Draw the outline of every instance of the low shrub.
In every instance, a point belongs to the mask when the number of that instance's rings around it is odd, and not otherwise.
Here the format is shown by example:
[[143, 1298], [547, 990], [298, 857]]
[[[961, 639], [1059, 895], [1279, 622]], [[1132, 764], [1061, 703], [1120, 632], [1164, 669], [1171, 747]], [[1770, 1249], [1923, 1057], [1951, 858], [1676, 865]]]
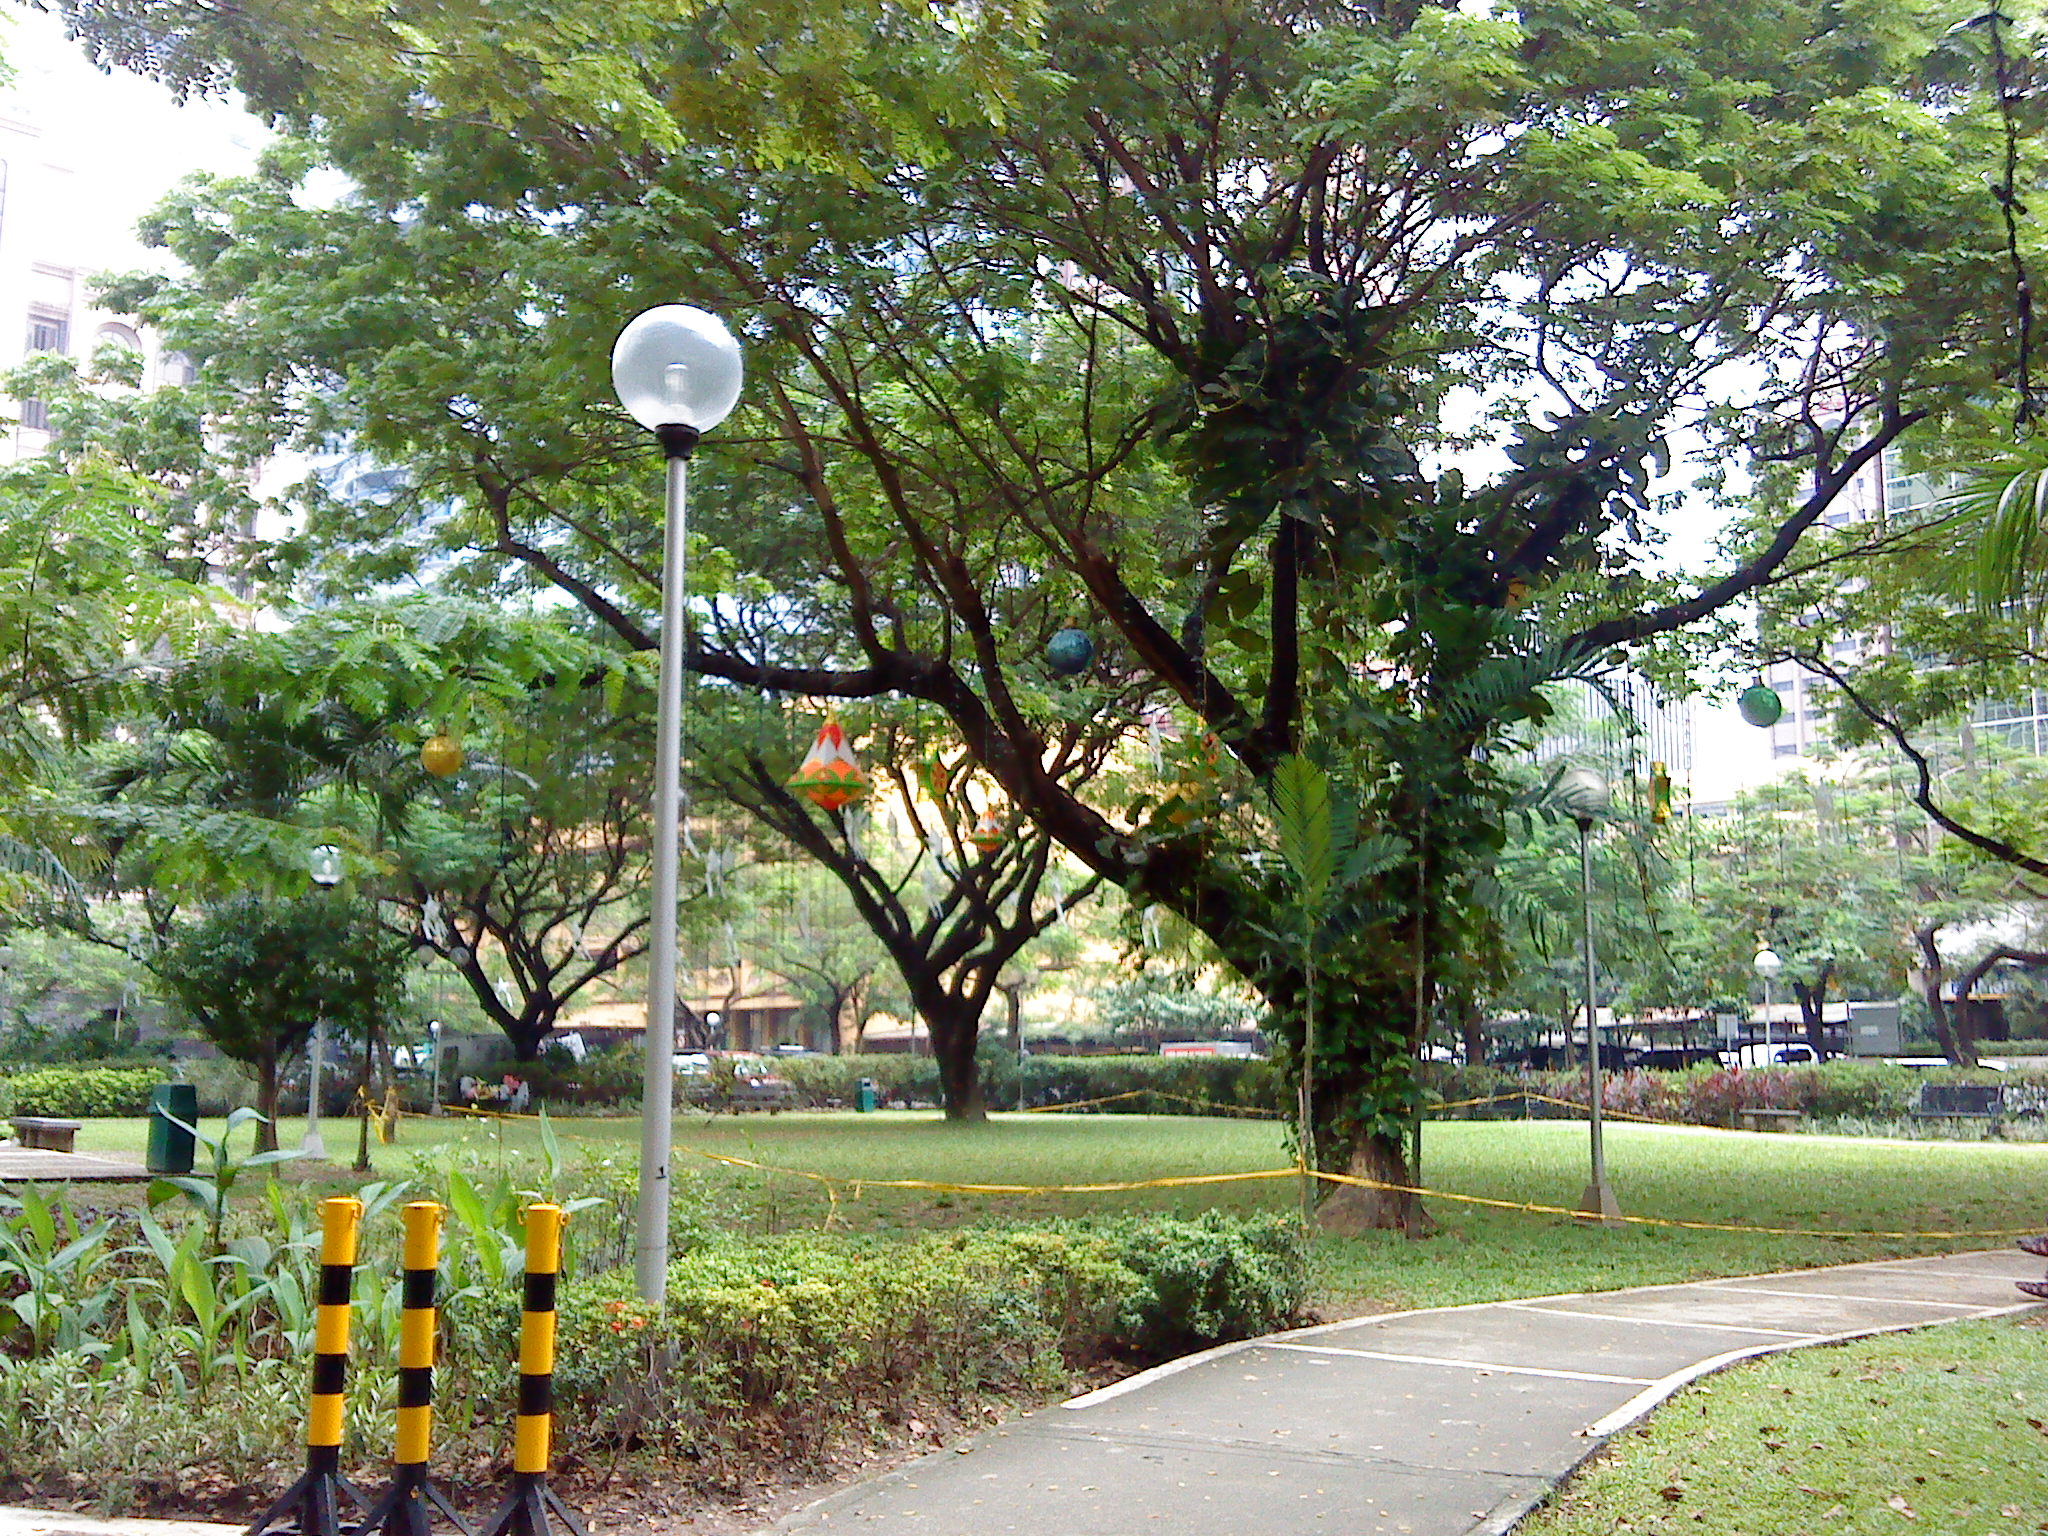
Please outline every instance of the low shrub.
[[1126, 1298], [1118, 1314], [1116, 1346], [1141, 1358], [1164, 1359], [1234, 1339], [1257, 1336], [1286, 1326], [1299, 1315], [1308, 1285], [1306, 1242], [1298, 1222], [1278, 1216], [1239, 1221], [1212, 1211], [1189, 1221], [1146, 1216], [1098, 1226], [1118, 1260], [1142, 1278], [1144, 1285]]
[[36, 1067], [0, 1078], [0, 1114], [84, 1117], [134, 1116], [146, 1113], [151, 1089], [169, 1079], [168, 1064], [157, 1066], [73, 1068], [56, 1066]]
[[[1923, 1084], [1988, 1083], [2003, 1085], [2009, 1113], [2036, 1112], [2048, 1104], [2048, 1077], [2032, 1073], [1913, 1069], [1883, 1062], [1836, 1060], [1816, 1066], [1752, 1069], [1701, 1066], [1675, 1072], [1628, 1070], [1604, 1075], [1602, 1104], [1605, 1111], [1679, 1123], [1726, 1127], [1737, 1125], [1745, 1110], [1789, 1108], [1809, 1120], [1872, 1123], [1902, 1123]], [[1527, 1093], [1583, 1106], [1588, 1099], [1585, 1073], [1568, 1071], [1518, 1076], [1494, 1091], [1509, 1095]]]
[[[489, 1083], [510, 1075], [527, 1083], [532, 1099], [558, 1113], [568, 1109], [611, 1109], [640, 1103], [643, 1083], [643, 1059], [639, 1048], [592, 1050], [580, 1061], [565, 1049], [548, 1047], [533, 1060], [521, 1062], [508, 1057], [493, 1061], [476, 1074]], [[452, 1097], [454, 1085], [444, 1077], [443, 1091]], [[420, 1094], [427, 1093], [428, 1083], [420, 1081], [415, 1084]]]
[[920, 1413], [960, 1413], [982, 1401], [1054, 1389], [1068, 1368], [1109, 1355], [1146, 1360], [1283, 1326], [1299, 1313], [1308, 1280], [1299, 1230], [1281, 1218], [1241, 1222], [1212, 1213], [1196, 1221], [1162, 1217], [957, 1232], [902, 1241], [805, 1235], [763, 1240], [713, 1239], [671, 1265], [663, 1311], [635, 1300], [630, 1276], [620, 1270], [564, 1287], [557, 1384], [560, 1421], [582, 1440], [700, 1457], [714, 1474], [728, 1479], [770, 1460], [815, 1465], [837, 1443]]
[[[1191, 1057], [1129, 1054], [1110, 1056], [1026, 1056], [1021, 1068], [1024, 1106], [1087, 1105], [1091, 1112], [1190, 1115], [1237, 1109], [1281, 1114], [1292, 1091], [1268, 1060], [1255, 1058]], [[809, 1105], [853, 1104], [859, 1079], [873, 1079], [884, 1104], [941, 1103], [937, 1065], [931, 1058], [893, 1055], [785, 1057], [775, 1067]], [[979, 1056], [984, 1095], [991, 1108], [1012, 1109], [1019, 1104], [1019, 1063], [1009, 1047], [988, 1041]]]
[[204, 1117], [224, 1116], [236, 1107], [255, 1106], [258, 1098], [258, 1086], [254, 1073], [247, 1067], [231, 1058], [223, 1056], [182, 1062], [175, 1069], [177, 1079], [191, 1085], [196, 1091], [199, 1114]]

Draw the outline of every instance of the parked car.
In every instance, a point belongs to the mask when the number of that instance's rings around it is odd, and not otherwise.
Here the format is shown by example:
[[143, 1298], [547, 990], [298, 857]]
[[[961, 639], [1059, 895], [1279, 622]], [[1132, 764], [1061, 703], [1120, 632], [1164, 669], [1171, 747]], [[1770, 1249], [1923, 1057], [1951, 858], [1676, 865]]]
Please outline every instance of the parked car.
[[1761, 1043], [1753, 1043], [1720, 1052], [1720, 1060], [1723, 1066], [1754, 1069], [1772, 1066], [1817, 1064], [1818, 1059], [1809, 1045], [1798, 1042], [1779, 1041], [1767, 1046]]

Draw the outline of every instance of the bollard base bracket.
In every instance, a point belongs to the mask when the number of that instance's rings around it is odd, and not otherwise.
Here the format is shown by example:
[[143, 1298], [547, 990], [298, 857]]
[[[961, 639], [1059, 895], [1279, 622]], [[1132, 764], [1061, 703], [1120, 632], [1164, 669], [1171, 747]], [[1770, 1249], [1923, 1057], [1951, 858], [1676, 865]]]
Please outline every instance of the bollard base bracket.
[[352, 1536], [431, 1536], [436, 1511], [459, 1536], [475, 1536], [467, 1523], [437, 1486], [428, 1478], [424, 1467], [400, 1467], [393, 1484], [353, 1530]]
[[359, 1513], [368, 1509], [368, 1503], [360, 1491], [339, 1472], [322, 1468], [309, 1470], [247, 1528], [247, 1536], [344, 1536], [354, 1527], [342, 1524], [339, 1499], [344, 1495]]
[[590, 1536], [579, 1517], [552, 1491], [543, 1473], [515, 1473], [514, 1490], [478, 1536], [555, 1536], [558, 1526], [575, 1536]]

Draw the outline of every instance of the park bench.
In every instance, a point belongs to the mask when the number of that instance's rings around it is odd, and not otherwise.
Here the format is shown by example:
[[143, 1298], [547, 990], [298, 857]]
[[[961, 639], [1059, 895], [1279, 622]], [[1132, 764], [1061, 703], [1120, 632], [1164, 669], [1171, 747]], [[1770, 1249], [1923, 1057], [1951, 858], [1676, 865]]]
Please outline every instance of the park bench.
[[24, 1149], [43, 1150], [66, 1153], [75, 1152], [74, 1139], [82, 1123], [74, 1120], [29, 1116], [11, 1116], [10, 1120], [20, 1145]]
[[1926, 1084], [1921, 1085], [1917, 1098], [1909, 1112], [1915, 1119], [1988, 1119], [1996, 1128], [2004, 1117], [2004, 1089], [2001, 1085], [1957, 1084]]
[[1796, 1109], [1757, 1107], [1737, 1110], [1738, 1120], [1742, 1128], [1757, 1131], [1790, 1129], [1800, 1118], [1802, 1112]]

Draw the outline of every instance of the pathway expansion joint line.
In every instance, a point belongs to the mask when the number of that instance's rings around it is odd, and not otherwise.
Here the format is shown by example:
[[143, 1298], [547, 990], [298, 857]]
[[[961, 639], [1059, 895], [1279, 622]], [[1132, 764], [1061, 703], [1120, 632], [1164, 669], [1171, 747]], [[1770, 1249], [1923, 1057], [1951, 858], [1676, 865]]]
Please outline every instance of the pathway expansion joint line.
[[1937, 1301], [1902, 1297], [1885, 1297], [1769, 1288], [1747, 1284], [1725, 1284], [1714, 1282], [1701, 1282], [1706, 1288], [1734, 1295], [1755, 1295], [1850, 1303], [1866, 1303], [1884, 1306], [1914, 1306], [1969, 1313], [1979, 1310], [1979, 1304]]
[[1333, 1355], [1395, 1363], [1466, 1370], [1483, 1375], [1515, 1375], [1603, 1384], [1647, 1386], [1655, 1379], [1549, 1368], [1509, 1365], [1496, 1362], [1303, 1344], [1274, 1344], [1270, 1348], [1314, 1355]]
[[1546, 1307], [1507, 1301], [1502, 1306], [1532, 1313], [1594, 1321], [1620, 1323], [1661, 1328], [1681, 1328], [1797, 1340], [1818, 1340], [1829, 1336], [1820, 1333], [1746, 1325], [1720, 1323]]
[[1266, 1461], [1287, 1461], [1329, 1470], [1352, 1469], [1390, 1469], [1406, 1474], [1479, 1477], [1514, 1483], [1544, 1482], [1541, 1475], [1525, 1468], [1478, 1463], [1451, 1463], [1419, 1457], [1387, 1454], [1374, 1450], [1342, 1450], [1295, 1445], [1281, 1439], [1261, 1440], [1169, 1429], [1121, 1427], [1106, 1430], [1035, 1419], [1028, 1433], [1076, 1444], [1110, 1445], [1125, 1449], [1179, 1452], [1210, 1450]]

